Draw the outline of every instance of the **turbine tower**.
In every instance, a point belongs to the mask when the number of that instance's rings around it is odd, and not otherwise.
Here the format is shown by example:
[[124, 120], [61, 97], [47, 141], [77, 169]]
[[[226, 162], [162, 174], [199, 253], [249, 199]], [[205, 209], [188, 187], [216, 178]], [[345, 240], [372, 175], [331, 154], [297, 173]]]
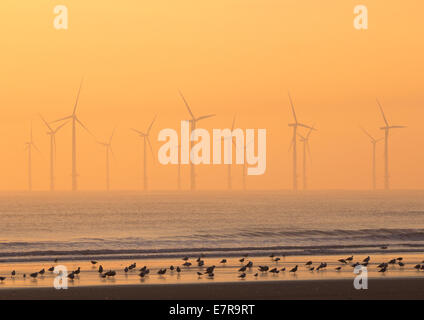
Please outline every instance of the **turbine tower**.
[[144, 147], [143, 156], [143, 186], [145, 191], [149, 190], [148, 189], [147, 165], [147, 157], [146, 152], [147, 148], [146, 148], [148, 143], [149, 146], [152, 154], [152, 157], [154, 157], [153, 150], [149, 137], [150, 131], [154, 122], [155, 122], [156, 116], [155, 116], [148, 128], [145, 134], [144, 132], [134, 129], [131, 130], [135, 131], [139, 136], [139, 137], [143, 138]]
[[56, 133], [64, 126], [69, 122], [65, 122], [54, 129], [53, 129], [47, 121], [40, 115], [40, 117], [46, 126], [48, 130], [47, 135], [51, 136], [50, 137], [50, 191], [54, 191], [55, 189], [55, 172], [56, 148]]
[[385, 169], [384, 186], [385, 190], [389, 190], [390, 188], [390, 184], [389, 165], [388, 146], [389, 134], [391, 129], [395, 129], [406, 128], [406, 126], [390, 126], [385, 115], [382, 107], [379, 101], [377, 99], [377, 104], [378, 104], [382, 114], [384, 122], [385, 122], [385, 126], [379, 129], [384, 130], [385, 134], [385, 147], [384, 151], [385, 163]]
[[371, 135], [363, 128], [361, 126], [362, 131], [370, 138], [372, 145], [372, 186], [373, 190], [376, 190], [376, 144], [384, 138], [376, 139]]
[[78, 104], [81, 89], [83, 81], [81, 81], [76, 100], [72, 114], [54, 121], [52, 122], [57, 122], [65, 120], [71, 119], [72, 123], [72, 191], [77, 191], [78, 189], [77, 179], [78, 175], [77, 170], [77, 163], [76, 138], [76, 129], [77, 123], [83, 128], [91, 135], [94, 137], [94, 136], [88, 129], [79, 119], [77, 116], [76, 112]]
[[196, 177], [194, 163], [193, 165], [191, 157], [193, 146], [193, 142], [191, 138], [191, 136], [192, 132], [196, 129], [196, 125], [198, 121], [215, 116], [215, 114], [213, 114], [202, 116], [196, 118], [192, 112], [185, 98], [181, 92], [180, 91], [180, 95], [191, 117], [189, 121], [191, 125], [190, 136], [190, 180], [190, 188], [192, 191], [196, 190]]
[[114, 155], [112, 148], [112, 141], [115, 131], [115, 129], [114, 129], [108, 141], [109, 142], [102, 142], [98, 141], [98, 143], [106, 148], [106, 190], [109, 191], [110, 191], [110, 154]]
[[290, 93], [288, 94], [289, 98], [292, 112], [293, 113], [294, 123], [289, 123], [289, 127], [293, 127], [293, 135], [291, 143], [291, 147], [293, 148], [293, 190], [296, 191], [298, 190], [297, 171], [297, 131], [298, 127], [304, 127], [312, 130], [316, 130], [314, 128], [298, 122], [297, 117], [295, 111], [294, 105], [291, 98]]
[[30, 138], [29, 142], [26, 142], [25, 144], [28, 151], [28, 190], [31, 191], [32, 191], [32, 149], [33, 147], [36, 151], [40, 152], [33, 140], [32, 128], [32, 124], [31, 122], [30, 134]]
[[310, 134], [311, 134], [314, 128], [314, 126], [312, 126], [309, 130], [306, 136], [306, 137], [298, 133], [300, 140], [303, 144], [303, 190], [307, 190], [307, 182], [306, 169], [307, 155], [308, 153], [311, 160], [311, 155], [309, 143]]

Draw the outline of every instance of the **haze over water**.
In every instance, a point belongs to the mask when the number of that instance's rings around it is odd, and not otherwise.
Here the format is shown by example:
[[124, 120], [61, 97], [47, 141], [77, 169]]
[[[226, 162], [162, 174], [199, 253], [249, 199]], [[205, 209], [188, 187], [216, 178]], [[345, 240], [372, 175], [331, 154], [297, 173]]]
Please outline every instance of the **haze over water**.
[[252, 256], [272, 253], [298, 255], [381, 252], [381, 246], [389, 246], [386, 251], [421, 252], [424, 248], [424, 191], [394, 191], [389, 193], [377, 192], [319, 191], [303, 193], [275, 192], [243, 192], [153, 193], [122, 192], [102, 193], [90, 192], [77, 194], [63, 193], [50, 194], [46, 193], [5, 193], [0, 195], [0, 262], [80, 259], [150, 258], [155, 257], [167, 258], [204, 253], [208, 256], [238, 256], [247, 251]]

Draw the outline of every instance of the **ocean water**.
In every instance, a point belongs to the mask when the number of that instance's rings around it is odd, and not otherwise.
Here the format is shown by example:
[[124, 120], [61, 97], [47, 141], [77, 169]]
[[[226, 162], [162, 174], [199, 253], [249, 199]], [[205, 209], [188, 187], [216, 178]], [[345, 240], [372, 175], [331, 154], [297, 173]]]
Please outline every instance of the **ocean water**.
[[424, 252], [424, 191], [367, 192], [351, 191], [321, 191], [301, 193], [271, 191], [273, 192], [217, 192], [177, 193], [155, 192], [150, 193], [124, 192], [99, 193], [91, 192], [74, 194], [68, 193], [0, 193], [0, 262], [25, 261], [46, 261], [57, 258], [61, 260], [169, 258], [202, 253], [208, 256], [238, 256], [247, 252], [252, 256], [266, 255], [271, 252], [281, 255], [306, 255], [378, 252]]

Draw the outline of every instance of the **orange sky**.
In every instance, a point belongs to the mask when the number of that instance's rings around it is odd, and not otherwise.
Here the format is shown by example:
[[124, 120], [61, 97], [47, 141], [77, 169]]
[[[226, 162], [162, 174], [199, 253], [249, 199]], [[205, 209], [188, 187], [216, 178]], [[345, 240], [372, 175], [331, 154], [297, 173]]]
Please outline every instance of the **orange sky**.
[[[230, 127], [233, 114], [238, 113], [237, 126], [241, 128], [267, 128], [267, 170], [265, 175], [248, 178], [248, 188], [263, 189], [291, 188], [291, 158], [288, 150], [292, 132], [286, 124], [292, 121], [287, 94], [291, 91], [300, 121], [315, 125], [319, 130], [310, 137], [313, 160], [309, 184], [312, 189], [365, 189], [370, 187], [371, 145], [358, 127], [359, 123], [380, 138], [383, 123], [374, 98], [379, 97], [392, 124], [408, 125], [407, 129], [394, 131], [390, 141], [391, 179], [393, 188], [424, 189], [424, 126], [423, 91], [424, 61], [423, 22], [424, 2], [417, 0], [396, 1], [310, 0], [225, 0], [203, 1], [194, 0], [164, 1], [122, 0], [118, 2], [92, 0], [30, 1], [2, 0], [0, 4], [0, 93], [2, 109], [0, 120], [0, 145], [2, 152], [0, 163], [0, 190], [26, 189], [27, 160], [24, 145], [28, 138], [30, 121], [34, 122], [34, 138], [44, 156], [34, 155], [34, 189], [48, 189], [48, 136], [36, 114], [41, 113], [50, 120], [70, 114], [81, 77], [85, 76], [79, 107], [79, 116], [99, 139], [105, 139], [117, 124], [114, 146], [116, 161], [112, 162], [112, 189], [136, 189], [141, 187], [141, 141], [129, 128], [145, 129], [155, 114], [159, 116], [151, 134], [156, 153], [160, 145], [155, 139], [161, 128], [179, 128], [179, 121], [189, 116], [178, 94], [178, 88], [183, 91], [196, 114], [217, 113], [216, 119], [205, 120], [200, 126], [207, 129]], [[104, 149], [83, 131], [78, 129], [78, 168], [80, 189], [104, 189]], [[57, 184], [59, 189], [70, 190], [71, 156], [70, 125], [57, 135]], [[226, 187], [226, 166], [198, 166], [198, 189], [217, 189]], [[176, 184], [176, 167], [161, 165], [149, 159], [151, 189], [173, 189]], [[363, 3], [369, 8], [369, 31], [360, 31], [353, 29], [353, 7]], [[69, 29], [61, 32], [53, 28], [53, 7], [59, 3], [69, 7]], [[378, 186], [383, 187], [383, 151], [381, 143], [378, 150]], [[241, 187], [241, 167], [233, 167], [235, 189]], [[189, 171], [187, 165], [183, 169], [183, 184], [188, 189]]]

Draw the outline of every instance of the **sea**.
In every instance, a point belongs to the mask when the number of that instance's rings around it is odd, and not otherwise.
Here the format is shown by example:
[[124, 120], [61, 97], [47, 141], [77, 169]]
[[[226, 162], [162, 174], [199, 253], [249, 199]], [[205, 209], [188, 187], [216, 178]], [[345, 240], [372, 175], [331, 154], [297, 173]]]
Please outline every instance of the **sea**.
[[264, 256], [272, 253], [283, 256], [356, 254], [382, 252], [424, 252], [424, 191], [313, 191], [301, 192], [279, 191], [246, 191], [152, 192], [118, 191], [114, 192], [54, 192], [29, 192], [0, 193], [0, 262], [27, 262], [59, 260], [169, 258], [202, 254], [213, 257], [226, 256], [240, 256], [247, 253], [251, 256]]

